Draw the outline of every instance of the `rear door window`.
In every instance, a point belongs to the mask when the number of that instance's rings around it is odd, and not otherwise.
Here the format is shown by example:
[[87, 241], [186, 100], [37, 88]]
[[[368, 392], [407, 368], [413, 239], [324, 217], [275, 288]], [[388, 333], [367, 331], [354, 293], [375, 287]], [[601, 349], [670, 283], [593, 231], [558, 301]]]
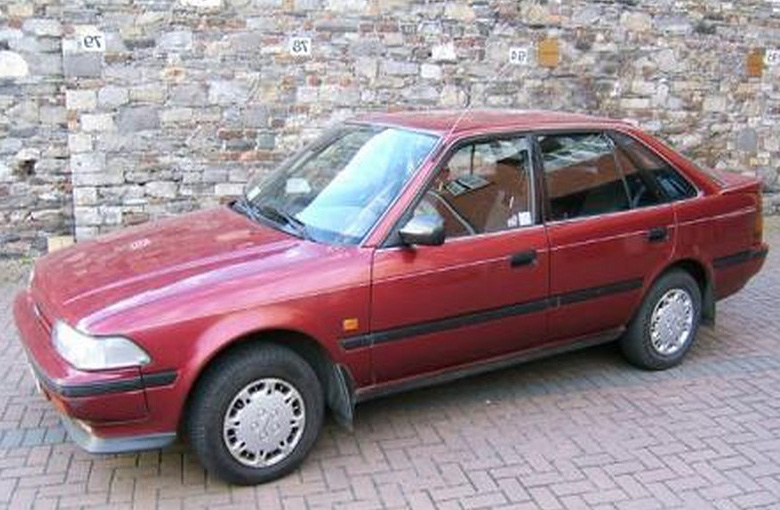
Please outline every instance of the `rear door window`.
[[551, 220], [561, 220], [605, 214], [626, 210], [630, 208], [628, 189], [617, 166], [610, 141], [601, 133], [577, 133], [575, 134], [545, 134], [538, 137], [544, 173]]
[[616, 159], [627, 185], [631, 208], [638, 208], [657, 205], [666, 201], [658, 186], [638, 165], [634, 158], [630, 157], [622, 147], [617, 146], [614, 150]]

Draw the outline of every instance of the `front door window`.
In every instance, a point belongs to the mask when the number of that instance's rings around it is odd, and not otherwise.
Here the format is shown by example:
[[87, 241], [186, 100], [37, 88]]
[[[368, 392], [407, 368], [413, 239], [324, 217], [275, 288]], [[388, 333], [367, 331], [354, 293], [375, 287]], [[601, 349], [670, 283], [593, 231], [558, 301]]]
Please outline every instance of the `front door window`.
[[529, 145], [526, 137], [499, 139], [465, 145], [458, 149], [441, 168], [414, 211], [414, 215], [437, 215], [443, 219], [447, 239], [494, 232], [530, 225], [534, 222], [533, 215], [533, 191]]

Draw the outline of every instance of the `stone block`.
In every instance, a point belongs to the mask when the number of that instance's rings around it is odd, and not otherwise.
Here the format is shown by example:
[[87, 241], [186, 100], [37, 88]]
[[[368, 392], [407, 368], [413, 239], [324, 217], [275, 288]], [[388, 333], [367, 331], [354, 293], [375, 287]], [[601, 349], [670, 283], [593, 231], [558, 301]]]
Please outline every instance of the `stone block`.
[[238, 183], [219, 183], [215, 185], [214, 190], [216, 196], [240, 196], [243, 192], [244, 184]]
[[160, 111], [160, 122], [164, 124], [183, 123], [191, 121], [193, 117], [193, 113], [191, 108], [179, 107], [175, 108], [171, 108]]
[[410, 62], [403, 62], [392, 60], [386, 60], [381, 63], [382, 74], [393, 76], [412, 76], [418, 74], [418, 65]]
[[34, 12], [34, 3], [27, 1], [23, 2], [13, 3], [7, 6], [7, 15], [10, 17], [16, 17], [20, 18], [29, 17], [33, 16]]
[[82, 187], [77, 187], [73, 189], [73, 200], [75, 205], [77, 206], [96, 205], [98, 200], [97, 192], [97, 188], [90, 186], [86, 186]]
[[66, 108], [59, 106], [42, 105], [39, 109], [39, 118], [41, 125], [48, 126], [62, 124], [66, 124]]
[[12, 154], [16, 153], [24, 147], [24, 143], [21, 139], [8, 137], [0, 139], [0, 155], [5, 154]]
[[82, 130], [86, 132], [93, 132], [114, 131], [116, 128], [112, 114], [106, 113], [85, 114], [80, 115], [80, 121]]
[[102, 64], [103, 58], [101, 53], [63, 53], [62, 57], [63, 69], [66, 78], [100, 78], [102, 71]]
[[63, 74], [62, 59], [62, 55], [55, 53], [38, 53], [27, 55], [30, 75], [52, 77], [52, 82], [59, 82]]
[[361, 76], [373, 80], [377, 77], [378, 69], [378, 63], [377, 59], [369, 57], [358, 57], [355, 62], [355, 70], [358, 76]]
[[166, 32], [159, 36], [157, 42], [156, 49], [162, 51], [184, 51], [192, 48], [193, 38], [192, 30], [176, 30], [174, 31]]
[[73, 236], [50, 236], [46, 238], [47, 244], [47, 253], [51, 253], [67, 247], [73, 245], [75, 241]]
[[669, 34], [678, 35], [685, 35], [689, 34], [693, 31], [693, 27], [689, 18], [683, 15], [665, 15], [661, 16], [656, 16], [653, 21], [655, 30]]
[[158, 129], [160, 125], [160, 121], [157, 107], [141, 106], [136, 107], [125, 107], [119, 110], [116, 123], [118, 132], [123, 133], [131, 133], [141, 131]]
[[228, 174], [226, 170], [214, 168], [205, 170], [202, 175], [202, 182], [207, 183], [216, 183], [223, 182], [227, 180]]
[[15, 176], [12, 168], [4, 163], [5, 162], [0, 161], [0, 183], [8, 183], [16, 181], [16, 176]]
[[222, 0], [180, 0], [181, 4], [185, 6], [192, 7], [197, 9], [208, 10], [214, 10], [222, 8]]
[[121, 207], [113, 206], [101, 206], [98, 210], [101, 225], [120, 225], [122, 222], [122, 211]]
[[205, 86], [198, 83], [187, 83], [189, 84], [184, 84], [172, 86], [169, 93], [169, 100], [172, 105], [180, 105], [193, 106], [206, 104], [207, 95]]
[[145, 193], [150, 196], [158, 198], [175, 198], [177, 189], [177, 185], [173, 182], [167, 181], [152, 181], [145, 184]]
[[624, 98], [620, 100], [620, 107], [627, 109], [646, 109], [650, 107], [650, 100], [647, 98]]
[[755, 153], [758, 149], [758, 135], [755, 129], [751, 128], [744, 128], [737, 133], [736, 145], [738, 150], [750, 153]]
[[97, 107], [97, 97], [94, 90], [66, 90], [65, 97], [66, 108], [69, 110], [91, 110]]
[[215, 81], [209, 82], [209, 90], [208, 95], [209, 103], [221, 105], [234, 104], [241, 104], [247, 102], [249, 98], [249, 87], [247, 83], [236, 80]]
[[474, 20], [476, 16], [474, 10], [469, 6], [467, 2], [457, 1], [450, 1], [445, 5], [444, 17], [464, 22], [469, 22]]
[[442, 70], [440, 66], [432, 64], [422, 64], [420, 69], [420, 73], [421, 77], [425, 79], [436, 80], [440, 80], [442, 76]]
[[652, 18], [648, 14], [641, 12], [625, 12], [621, 15], [620, 22], [623, 27], [630, 31], [639, 32], [648, 32], [652, 27]]
[[455, 47], [453, 43], [446, 43], [432, 46], [431, 51], [431, 59], [435, 62], [453, 62], [457, 60], [457, 57]]
[[26, 32], [31, 33], [37, 36], [41, 36], [58, 37], [62, 35], [62, 25], [60, 21], [55, 19], [41, 18], [31, 18], [24, 21], [22, 25], [22, 30]]
[[229, 175], [229, 182], [235, 182], [241, 183], [243, 184], [247, 182], [249, 177], [247, 169], [243, 168], [235, 169], [230, 170]]
[[29, 67], [25, 59], [18, 53], [10, 51], [0, 51], [0, 79], [9, 78], [21, 78], [27, 76], [29, 73]]
[[105, 171], [103, 172], [94, 172], [76, 173], [72, 174], [72, 182], [75, 187], [88, 186], [103, 186], [120, 185], [124, 183], [125, 179], [122, 172]]
[[[325, 0], [325, 9], [338, 12], [347, 13], [356, 13], [364, 11], [368, 6], [369, 0]], [[281, 4], [281, 0], [273, 0], [277, 1]]]
[[257, 136], [255, 143], [255, 147], [259, 150], [273, 150], [276, 146], [276, 136], [272, 133], [262, 133]]
[[155, 83], [153, 84], [142, 85], [131, 87], [129, 89], [130, 102], [155, 103], [162, 103], [165, 97], [164, 88]]
[[3, 26], [0, 30], [0, 42], [8, 43], [22, 38], [24, 37], [24, 33], [20, 29], [16, 28], [11, 28], [7, 26]]
[[74, 209], [74, 219], [77, 226], [97, 226], [101, 224], [101, 218], [98, 207], [88, 206], [76, 206]]
[[77, 224], [75, 227], [75, 237], [77, 241], [82, 241], [90, 239], [96, 237], [98, 234], [98, 228], [93, 226], [79, 225]]
[[573, 12], [572, 19], [573, 25], [578, 26], [589, 27], [603, 18], [603, 8], [599, 5], [588, 4], [583, 6], [576, 7]]
[[253, 106], [243, 109], [241, 116], [243, 126], [256, 128], [263, 127], [267, 127], [269, 121], [268, 108], [261, 106]]
[[71, 155], [70, 162], [70, 168], [72, 173], [86, 173], [101, 172], [106, 168], [105, 159], [105, 154], [98, 152], [85, 152]]
[[727, 101], [725, 96], [715, 95], [705, 96], [702, 107], [705, 112], [725, 112], [727, 105]]
[[126, 104], [129, 100], [129, 92], [127, 88], [110, 85], [101, 88], [97, 94], [97, 103], [104, 108], [114, 108]]

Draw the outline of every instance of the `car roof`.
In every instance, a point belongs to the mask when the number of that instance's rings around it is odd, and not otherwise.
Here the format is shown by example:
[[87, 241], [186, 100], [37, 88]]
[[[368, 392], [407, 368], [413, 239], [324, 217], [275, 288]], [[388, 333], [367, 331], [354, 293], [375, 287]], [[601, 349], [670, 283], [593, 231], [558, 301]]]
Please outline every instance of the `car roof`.
[[384, 113], [369, 113], [356, 117], [353, 122], [390, 126], [434, 133], [440, 135], [450, 133], [458, 135], [462, 134], [509, 130], [552, 129], [559, 127], [580, 128], [602, 128], [619, 126], [630, 128], [631, 124], [625, 121], [576, 113], [539, 110], [483, 109], [471, 109], [469, 110], [438, 110], [408, 111]]

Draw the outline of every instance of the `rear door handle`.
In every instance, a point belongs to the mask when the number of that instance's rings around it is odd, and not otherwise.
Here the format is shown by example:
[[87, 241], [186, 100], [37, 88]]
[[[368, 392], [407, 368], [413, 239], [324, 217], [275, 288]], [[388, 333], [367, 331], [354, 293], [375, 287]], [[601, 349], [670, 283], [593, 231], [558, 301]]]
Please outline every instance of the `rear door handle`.
[[647, 233], [647, 238], [649, 242], [653, 243], [666, 241], [668, 238], [668, 229], [665, 227], [655, 227], [650, 229]]
[[513, 268], [525, 266], [533, 264], [536, 260], [537, 256], [536, 250], [530, 250], [528, 251], [520, 252], [512, 255], [510, 258], [510, 266]]

